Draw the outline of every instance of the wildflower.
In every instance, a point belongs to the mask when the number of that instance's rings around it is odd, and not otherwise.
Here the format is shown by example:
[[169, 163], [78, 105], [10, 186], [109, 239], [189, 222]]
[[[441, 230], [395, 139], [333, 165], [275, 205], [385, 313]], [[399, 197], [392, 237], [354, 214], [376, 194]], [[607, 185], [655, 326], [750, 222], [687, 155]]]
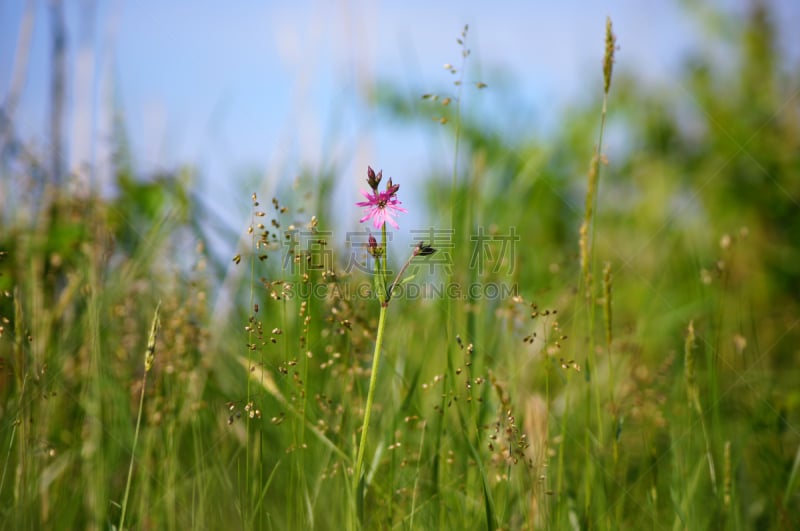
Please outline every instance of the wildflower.
[[372, 177], [375, 175], [371, 168], [368, 169], [368, 183], [373, 190], [372, 192], [361, 190], [362, 194], [368, 201], [357, 202], [357, 206], [366, 208], [365, 215], [360, 219], [360, 223], [372, 218], [374, 227], [377, 229], [381, 228], [385, 222], [390, 223], [395, 229], [399, 229], [399, 226], [392, 216], [398, 213], [406, 213], [407, 210], [399, 206], [401, 203], [396, 197], [399, 186], [392, 183], [390, 178], [386, 190], [382, 192], [377, 191], [377, 184], [378, 178]]

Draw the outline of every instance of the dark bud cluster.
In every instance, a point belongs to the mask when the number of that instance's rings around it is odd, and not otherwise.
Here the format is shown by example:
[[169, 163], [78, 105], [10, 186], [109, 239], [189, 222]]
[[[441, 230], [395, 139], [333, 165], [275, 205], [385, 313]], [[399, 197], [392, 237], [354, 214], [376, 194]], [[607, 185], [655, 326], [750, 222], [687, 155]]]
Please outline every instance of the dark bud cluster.
[[393, 184], [392, 180], [390, 177], [387, 184], [386, 191], [391, 195], [395, 195], [398, 191], [401, 185], [397, 184]]
[[383, 249], [378, 244], [376, 238], [370, 234], [368, 241], [368, 251], [375, 259], [383, 255]]
[[372, 168], [368, 166], [367, 175], [367, 181], [370, 187], [373, 191], [377, 193], [378, 185], [380, 184], [382, 177], [382, 170], [376, 174]]
[[429, 245], [424, 244], [424, 242], [420, 241], [417, 246], [414, 254], [417, 256], [429, 256], [435, 253], [437, 250]]

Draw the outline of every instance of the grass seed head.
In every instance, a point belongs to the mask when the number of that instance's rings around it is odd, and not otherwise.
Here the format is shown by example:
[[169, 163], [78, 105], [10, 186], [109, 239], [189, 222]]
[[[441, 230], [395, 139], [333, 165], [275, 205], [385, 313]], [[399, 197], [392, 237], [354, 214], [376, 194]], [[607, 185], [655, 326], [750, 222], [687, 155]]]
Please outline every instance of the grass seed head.
[[603, 61], [604, 87], [604, 93], [608, 94], [610, 88], [612, 76], [615, 51], [617, 50], [616, 37], [613, 32], [611, 19], [608, 17], [606, 23], [605, 53]]

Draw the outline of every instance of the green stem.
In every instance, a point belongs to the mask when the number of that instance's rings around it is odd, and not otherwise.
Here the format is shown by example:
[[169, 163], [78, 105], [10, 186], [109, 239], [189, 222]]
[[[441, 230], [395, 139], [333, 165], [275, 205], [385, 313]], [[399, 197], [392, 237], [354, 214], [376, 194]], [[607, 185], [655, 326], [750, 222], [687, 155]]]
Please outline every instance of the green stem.
[[131, 456], [123, 501], [122, 504], [122, 509], [119, 526], [120, 531], [124, 531], [125, 527], [125, 521], [128, 505], [129, 496], [132, 482], [132, 478], [135, 459], [135, 450], [137, 446], [140, 430], [145, 392], [147, 379], [147, 371], [145, 371], [142, 380], [142, 385], [138, 412], [134, 436], [133, 446], [131, 452]]
[[[376, 385], [388, 304], [388, 297], [384, 294], [379, 293], [378, 296], [381, 304], [377, 334], [373, 356], [372, 367], [365, 411], [357, 457], [354, 480], [354, 490], [356, 494], [356, 507], [361, 507], [361, 492], [359, 488], [361, 479], [369, 426]], [[386, 223], [382, 227], [382, 256], [376, 259], [376, 269], [375, 274], [380, 277], [379, 283], [384, 286], [383, 290], [385, 292], [387, 268], [387, 238]]]
[[144, 400], [147, 383], [147, 377], [154, 363], [156, 343], [156, 334], [160, 326], [159, 313], [161, 302], [159, 301], [155, 311], [154, 317], [151, 326], [145, 353], [144, 367], [138, 412], [130, 461], [124, 496], [122, 504], [122, 512], [118, 529], [124, 531], [125, 527], [125, 518], [127, 513], [129, 497], [131, 488], [133, 471], [135, 459], [135, 454], [138, 442], [140, 432]]
[[356, 492], [358, 491], [357, 486], [361, 479], [363, 461], [365, 453], [369, 424], [374, 398], [383, 337], [387, 310], [387, 306], [381, 305], [377, 336], [373, 358], [372, 368], [362, 429], [358, 452], [355, 472]]

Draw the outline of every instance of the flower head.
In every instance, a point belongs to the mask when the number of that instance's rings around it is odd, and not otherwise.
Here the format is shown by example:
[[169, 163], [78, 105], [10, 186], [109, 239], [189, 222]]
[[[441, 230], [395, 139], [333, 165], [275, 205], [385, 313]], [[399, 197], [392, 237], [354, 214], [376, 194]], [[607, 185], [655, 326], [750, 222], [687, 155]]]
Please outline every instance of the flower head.
[[381, 192], [369, 192], [365, 190], [361, 190], [362, 195], [368, 200], [366, 201], [358, 202], [356, 206], [365, 207], [365, 214], [359, 221], [364, 222], [372, 218], [374, 227], [379, 230], [386, 221], [396, 229], [400, 227], [392, 216], [398, 213], [406, 213], [407, 210], [399, 206], [401, 203], [392, 191], [388, 190]]
[[371, 218], [376, 229], [381, 228], [386, 221], [398, 230], [399, 226], [392, 216], [398, 213], [406, 213], [407, 210], [399, 206], [401, 203], [396, 196], [399, 186], [393, 184], [390, 178], [385, 191], [379, 192], [377, 188], [378, 184], [381, 180], [382, 172], [375, 174], [372, 168], [368, 168], [368, 183], [372, 189], [372, 193], [361, 189], [362, 194], [368, 201], [357, 202], [356, 205], [365, 208], [365, 214], [360, 220], [361, 223]]

